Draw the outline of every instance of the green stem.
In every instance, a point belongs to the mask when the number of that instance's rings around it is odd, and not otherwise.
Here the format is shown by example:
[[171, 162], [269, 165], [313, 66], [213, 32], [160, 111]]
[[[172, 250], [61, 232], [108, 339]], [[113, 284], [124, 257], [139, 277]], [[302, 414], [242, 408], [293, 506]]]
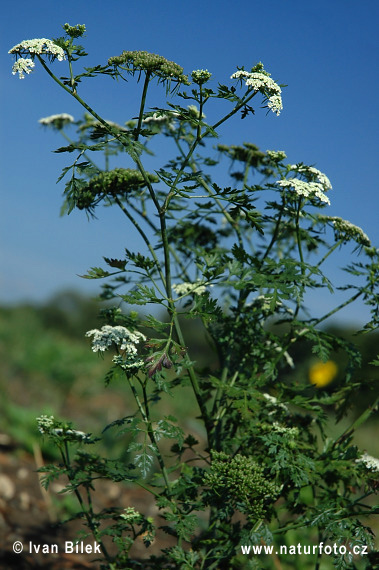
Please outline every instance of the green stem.
[[[75, 480], [71, 478], [71, 471], [72, 469], [69, 460], [69, 454], [67, 442], [65, 440], [65, 445], [66, 455], [61, 449], [61, 454], [63, 461], [63, 463], [66, 468], [67, 472], [67, 476], [69, 480], [74, 486], [74, 493], [79, 503], [81, 510], [82, 514], [86, 520], [88, 527], [91, 531], [95, 539], [99, 544], [102, 551], [105, 557], [108, 562], [112, 562], [112, 558], [109, 554], [104, 544], [99, 535], [97, 527], [93, 520], [93, 513], [90, 506], [90, 510], [88, 510], [78, 489], [73, 482]], [[88, 488], [87, 491], [88, 494]]]
[[164, 478], [167, 490], [170, 491], [170, 482], [168, 478], [167, 471], [165, 467], [163, 459], [159, 450], [150, 418], [149, 412], [148, 401], [145, 386], [142, 386], [144, 402], [144, 406], [142, 403], [138, 394], [136, 387], [135, 387], [131, 377], [125, 373], [128, 383], [133, 395], [142, 418], [146, 426], [148, 435], [151, 442], [156, 450], [156, 456]]
[[70, 75], [70, 80], [71, 88], [73, 93], [76, 93], [75, 81], [73, 73], [72, 64], [72, 59], [70, 55], [68, 55], [68, 60]]
[[141, 101], [138, 119], [138, 123], [137, 128], [135, 132], [134, 139], [136, 141], [138, 140], [142, 125], [144, 109], [145, 105], [148, 87], [151, 75], [151, 71], [147, 71], [146, 73]]
[[316, 268], [319, 268], [323, 263], [335, 250], [335, 249], [343, 243], [343, 238], [339, 240], [327, 251], [327, 252], [319, 262], [317, 263]]
[[[119, 142], [132, 157], [135, 161], [139, 160], [137, 152], [133, 146], [132, 142], [129, 139], [127, 145], [126, 139], [119, 134], [114, 132], [109, 124], [101, 117], [77, 94], [76, 90], [71, 90], [65, 85], [53, 74], [39, 54], [36, 54], [38, 59], [43, 67], [53, 80], [70, 95], [75, 98], [78, 103], [86, 109], [106, 130], [110, 134]], [[145, 172], [144, 179], [150, 191], [151, 185]]]
[[379, 397], [377, 397], [373, 404], [370, 405], [349, 427], [345, 429], [341, 435], [333, 442], [331, 448], [333, 449], [337, 444], [341, 442], [359, 428], [363, 424], [367, 421], [374, 411], [377, 411], [377, 407], [379, 403]]
[[282, 200], [282, 207], [279, 213], [279, 215], [276, 221], [275, 228], [270, 242], [267, 248], [265, 253], [262, 258], [262, 262], [267, 257], [278, 237], [280, 225], [285, 205], [285, 199], [283, 195]]
[[315, 319], [312, 324], [315, 326], [326, 320], [328, 318], [332, 316], [356, 300], [362, 295], [362, 291], [359, 291], [349, 299], [342, 303], [334, 309], [332, 310], [322, 317], [318, 319]]
[[146, 423], [149, 437], [153, 445], [157, 451], [157, 458], [166, 486], [168, 493], [171, 494], [171, 486], [166, 468], [156, 440], [154, 432], [150, 415], [150, 412], [145, 383], [142, 387], [144, 402], [146, 419]]
[[[153, 258], [163, 284], [165, 287], [165, 278], [163, 273], [160, 267], [160, 264], [154, 249], [151, 244], [147, 236], [137, 221], [128, 211], [117, 196], [114, 199], [116, 203], [124, 214], [134, 226], [148, 247], [149, 251]], [[160, 294], [163, 295], [156, 283], [155, 285]]]
[[99, 116], [76, 92], [70, 89], [65, 85], [53, 74], [39, 54], [36, 54], [41, 64], [53, 80], [62, 88], [73, 97], [93, 116], [103, 125], [110, 134], [114, 135], [113, 131], [106, 121]]
[[[170, 258], [170, 249], [168, 240], [165, 215], [165, 211], [162, 209], [159, 213], [161, 232], [164, 256], [166, 291], [168, 302], [170, 316], [174, 324], [179, 343], [182, 347], [186, 346], [185, 340], [181, 328], [177, 314], [175, 304], [172, 298], [171, 269]], [[208, 412], [203, 399], [195, 370], [190, 362], [188, 355], [186, 356], [188, 363], [188, 372], [191, 384], [198, 404], [201, 412], [204, 423], [208, 433], [211, 428], [211, 424], [208, 416]]]
[[[234, 107], [233, 110], [224, 117], [215, 123], [212, 127], [213, 130], [217, 129], [218, 127], [230, 118], [235, 114], [251, 100], [258, 92], [258, 91], [253, 90], [252, 92], [250, 88], [249, 88], [247, 92], [243, 98], [242, 98], [241, 102]], [[203, 136], [205, 136], [208, 134], [209, 130], [208, 129]]]
[[[301, 273], [303, 279], [305, 275], [304, 261], [300, 231], [300, 226], [299, 221], [300, 217], [300, 213], [303, 201], [300, 197], [298, 204], [295, 223], [296, 225], [296, 238], [299, 255], [300, 260], [301, 264]], [[300, 297], [297, 297], [297, 304], [294, 316], [295, 318], [299, 312], [301, 306]], [[304, 282], [301, 287], [303, 295], [304, 289]]]
[[[322, 317], [312, 320], [312, 326], [314, 327], [318, 325], [327, 319], [353, 302], [362, 295], [361, 290], [349, 299], [332, 310]], [[292, 345], [308, 332], [308, 327], [304, 326], [301, 330], [295, 333], [295, 337], [294, 335], [287, 343], [278, 354], [273, 363], [275, 367], [282, 357], [284, 353], [288, 351]]]

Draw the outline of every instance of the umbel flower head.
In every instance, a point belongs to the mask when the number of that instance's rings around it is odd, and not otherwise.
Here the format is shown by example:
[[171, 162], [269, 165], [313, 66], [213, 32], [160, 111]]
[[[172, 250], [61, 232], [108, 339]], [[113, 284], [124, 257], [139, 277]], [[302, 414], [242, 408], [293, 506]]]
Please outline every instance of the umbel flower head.
[[345, 242], [352, 240], [358, 244], [364, 246], [369, 247], [371, 243], [369, 238], [360, 227], [357, 226], [348, 221], [336, 216], [324, 216], [318, 215], [320, 221], [325, 222], [331, 222], [335, 235], [335, 239], [338, 240], [342, 239]]
[[183, 68], [174, 62], [168, 60], [162, 56], [144, 51], [123, 51], [121, 55], [109, 58], [108, 64], [115, 67], [120, 67], [133, 75], [136, 72], [144, 71], [156, 76], [161, 81], [173, 81], [180, 83], [189, 84], [187, 76], [183, 74]]
[[217, 452], [213, 451], [211, 467], [204, 477], [204, 484], [210, 488], [204, 493], [208, 504], [221, 508], [237, 509], [254, 519], [264, 518], [270, 506], [276, 499], [278, 490], [274, 483], [265, 476], [263, 468], [250, 458], [239, 454], [230, 456], [223, 452]]
[[[24, 79], [25, 75], [31, 73], [32, 69], [35, 65], [33, 60], [36, 55], [48, 55], [50, 61], [59, 60], [57, 61], [62, 61], [66, 58], [64, 50], [53, 41], [46, 38], [41, 38], [39, 39], [25, 40], [11, 48], [8, 53], [12, 54], [16, 56], [16, 61], [13, 66], [12, 71], [12, 75], [18, 73], [20, 79]], [[30, 57], [25, 58], [25, 55]]]
[[17, 72], [18, 73], [20, 79], [24, 79], [25, 75], [26, 74], [30, 74], [35, 66], [35, 63], [29, 58], [19, 58], [13, 65], [12, 69], [12, 73], [14, 76]]
[[173, 284], [172, 288], [173, 288], [175, 292], [179, 295], [185, 296], [191, 294], [199, 295], [203, 294], [206, 290], [206, 286], [202, 281], [198, 281], [194, 283], [185, 282], [177, 284]]
[[366, 453], [365, 452], [362, 456], [357, 459], [356, 458], [356, 463], [360, 463], [363, 464], [366, 469], [373, 472], [379, 472], [379, 459], [370, 455]]
[[54, 437], [61, 437], [72, 442], [84, 442], [91, 443], [91, 438], [90, 434], [78, 430], [72, 429], [70, 424], [63, 423], [55, 419], [54, 416], [42, 415], [36, 418], [38, 430], [42, 435], [46, 435]]
[[280, 86], [273, 80], [268, 72], [264, 68], [263, 64], [260, 62], [250, 70], [251, 72], [241, 69], [231, 75], [231, 79], [245, 80], [245, 85], [254, 90], [262, 93], [267, 100], [267, 105], [278, 117], [283, 107]]
[[69, 124], [74, 122], [74, 118], [72, 115], [65, 113], [55, 114], [47, 117], [41, 118], [38, 122], [44, 126], [48, 126], [60, 130], [65, 126]]
[[[74, 200], [76, 207], [81, 210], [85, 209], [91, 211], [105, 196], [112, 197], [118, 196], [123, 197], [134, 190], [139, 189], [147, 185], [143, 176], [138, 170], [127, 168], [117, 168], [110, 171], [102, 172], [95, 176], [89, 181], [81, 187], [79, 191], [74, 195], [68, 197]], [[158, 182], [158, 177], [153, 174], [147, 173], [148, 178], [151, 183]]]
[[138, 331], [131, 331], [125, 327], [121, 326], [115, 326], [105, 325], [100, 329], [92, 329], [86, 333], [85, 337], [92, 337], [92, 348], [93, 352], [104, 352], [114, 344], [122, 354], [118, 354], [113, 357], [113, 362], [125, 370], [132, 368], [140, 368], [144, 365], [144, 361], [137, 355], [137, 346], [140, 341], [145, 341], [147, 337]]
[[311, 199], [317, 198], [321, 202], [330, 205], [330, 201], [326, 194], [326, 192], [332, 188], [329, 178], [323, 173], [317, 169], [300, 163], [301, 164], [291, 165], [287, 167], [289, 172], [293, 172], [299, 176], [281, 180], [276, 182], [280, 187], [285, 188], [292, 192], [299, 197]]
[[192, 71], [191, 75], [193, 82], [199, 85], [201, 85], [205, 83], [210, 79], [212, 74], [207, 70], [206, 70], [200, 69], [202, 70], [196, 70]]
[[103, 352], [114, 344], [120, 348], [120, 350], [127, 352], [134, 355], [137, 351], [136, 345], [142, 340], [146, 340], [146, 337], [138, 331], [131, 331], [125, 327], [121, 326], [115, 326], [105, 325], [100, 329], [93, 329], [85, 333], [85, 337], [93, 337], [92, 344], [92, 350], [95, 352]]

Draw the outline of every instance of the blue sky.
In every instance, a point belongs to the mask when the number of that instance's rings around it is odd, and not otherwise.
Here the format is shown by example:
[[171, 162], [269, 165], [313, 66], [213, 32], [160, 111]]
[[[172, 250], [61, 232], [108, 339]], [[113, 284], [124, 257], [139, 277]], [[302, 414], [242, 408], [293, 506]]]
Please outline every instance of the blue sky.
[[[38, 125], [39, 118], [66, 111], [78, 118], [83, 114], [77, 103], [55, 85], [39, 65], [22, 81], [11, 74], [12, 59], [6, 51], [24, 39], [62, 36], [61, 24], [85, 23], [88, 33], [83, 42], [89, 54], [85, 66], [95, 65], [124, 50], [145, 50], [159, 54], [182, 65], [186, 73], [198, 68], [207, 68], [218, 82], [225, 83], [238, 66], [250, 67], [260, 60], [278, 83], [287, 84], [283, 92], [284, 109], [280, 117], [257, 110], [256, 116], [222, 129], [220, 142], [228, 144], [253, 142], [263, 149], [286, 150], [289, 161], [311, 163], [327, 174], [333, 185], [329, 214], [340, 216], [364, 228], [374, 244], [379, 244], [379, 206], [377, 174], [378, 150], [378, 33], [379, 3], [375, 0], [320, 0], [313, 2], [297, 0], [237, 1], [230, 3], [215, 1], [161, 1], [147, 2], [104, 0], [51, 2], [19, 0], [4, 7], [1, 28], [1, 195], [0, 304], [29, 300], [42, 301], [58, 290], [73, 287], [92, 293], [98, 291], [99, 283], [80, 279], [77, 275], [85, 273], [88, 267], [101, 264], [102, 256], [116, 256], [131, 245], [121, 217], [104, 210], [98, 221], [87, 222], [83, 213], [75, 212], [68, 217], [59, 218], [63, 184], [55, 185], [67, 157], [51, 152], [63, 143], [59, 136]], [[123, 86], [103, 77], [83, 87], [83, 96], [106, 118], [122, 123], [137, 113], [138, 91], [133, 81]], [[64, 62], [53, 65], [58, 75], [65, 74]], [[359, 318], [359, 311], [344, 317]]]

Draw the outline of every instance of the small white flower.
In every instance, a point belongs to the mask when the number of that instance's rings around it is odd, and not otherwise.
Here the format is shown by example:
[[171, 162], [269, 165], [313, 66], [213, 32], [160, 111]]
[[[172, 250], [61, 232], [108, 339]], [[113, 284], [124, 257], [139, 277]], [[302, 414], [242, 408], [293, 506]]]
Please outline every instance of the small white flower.
[[363, 463], [368, 470], [373, 471], [379, 472], [379, 459], [376, 458], [366, 453], [364, 453], [361, 457], [356, 460], [356, 463]]
[[42, 416], [37, 417], [36, 419], [38, 427], [38, 429], [42, 435], [43, 434], [49, 433], [50, 430], [54, 424], [55, 423], [54, 416], [40, 415]]
[[289, 179], [285, 179], [275, 182], [283, 188], [288, 188], [295, 192], [299, 197], [303, 197], [307, 198], [312, 197], [317, 197], [320, 201], [330, 205], [330, 199], [325, 195], [323, 187], [320, 183], [314, 182], [308, 182], [301, 180], [297, 178], [291, 178]]
[[114, 364], [118, 365], [119, 366], [124, 370], [134, 368], [140, 368], [144, 366], [144, 360], [135, 356], [135, 355], [129, 353], [127, 358], [124, 358], [120, 355], [115, 355], [112, 360]]
[[29, 58], [19, 58], [13, 65], [12, 69], [12, 73], [14, 76], [17, 72], [19, 74], [19, 78], [22, 79], [25, 77], [25, 74], [30, 74], [35, 66], [35, 63]]
[[180, 284], [174, 284], [172, 287], [176, 293], [180, 296], [184, 296], [189, 294], [192, 293], [198, 295], [203, 294], [206, 290], [206, 285], [202, 284], [202, 282], [188, 283], [190, 282], [184, 282]]
[[295, 438], [299, 437], [299, 429], [296, 427], [289, 428], [280, 424], [277, 422], [273, 422], [272, 426], [272, 430], [275, 432], [279, 434], [285, 434], [290, 437]]
[[267, 393], [264, 393], [262, 394], [265, 399], [273, 405], [277, 406], [278, 404], [278, 402], [277, 398]]
[[246, 79], [245, 84], [252, 87], [256, 90], [261, 90], [266, 88], [271, 91], [275, 92], [277, 94], [281, 94], [281, 89], [275, 82], [272, 78], [267, 75], [259, 72], [249, 73]]
[[123, 351], [128, 354], [136, 354], [137, 350], [135, 345], [139, 343], [141, 339], [146, 341], [146, 337], [141, 333], [137, 331], [131, 331], [125, 327], [121, 326], [115, 326], [105, 325], [100, 329], [93, 329], [85, 333], [85, 337], [93, 337], [92, 344], [92, 350], [95, 352], [103, 352], [109, 348], [112, 344], [116, 344]]
[[283, 107], [280, 86], [271, 78], [269, 73], [264, 70], [262, 64], [258, 64], [254, 69], [254, 71], [248, 72], [244, 70], [240, 70], [231, 75], [231, 79], [236, 79], [245, 80], [245, 85], [257, 91], [260, 91], [267, 99], [267, 105], [278, 117]]
[[163, 114], [154, 112], [153, 114], [147, 116], [143, 119], [142, 123], [147, 125], [151, 124], [153, 126], [166, 126], [171, 131], [175, 131], [175, 118], [180, 114], [175, 111], [170, 112], [170, 111]]
[[283, 105], [281, 96], [279, 95], [273, 95], [268, 98], [268, 107], [278, 116], [283, 109]]
[[[109, 120], [105, 120], [106, 123], [111, 127], [117, 130], [125, 132], [128, 132], [128, 129], [113, 121]], [[105, 128], [103, 124], [99, 121], [90, 117], [89, 122], [91, 123], [91, 127], [93, 127], [103, 129]]]
[[45, 126], [51, 126], [60, 129], [66, 125], [74, 122], [74, 118], [72, 115], [65, 113], [56, 114], [46, 117], [39, 119], [39, 123]]
[[308, 181], [313, 181], [319, 183], [323, 188], [325, 192], [333, 188], [329, 179], [326, 175], [316, 168], [301, 164], [296, 165], [291, 165], [290, 168], [291, 171], [294, 171], [304, 175]]
[[142, 120], [143, 125], [144, 124], [147, 124], [152, 122], [161, 123], [166, 122], [168, 119], [168, 115], [164, 114], [160, 114], [154, 113], [153, 114], [146, 117]]
[[[188, 110], [192, 116], [193, 115], [196, 119], [200, 118], [200, 112], [199, 108], [195, 105], [188, 105]], [[201, 117], [203, 119], [206, 117], [204, 113], [203, 113]]]
[[76, 430], [70, 429], [56, 428], [52, 430], [51, 429], [51, 433], [58, 436], [67, 435], [74, 439], [81, 441], [87, 440], [90, 436], [84, 432]]
[[[262, 393], [263, 397], [268, 401], [266, 402], [274, 408], [278, 408], [288, 412], [288, 409], [286, 405], [280, 402], [279, 402], [277, 398], [267, 393]], [[272, 413], [271, 411], [269, 415], [272, 415], [273, 411]]]
[[141, 520], [142, 516], [138, 511], [136, 511], [134, 507], [129, 507], [125, 508], [123, 513], [119, 516], [128, 522], [132, 524], [137, 522]]

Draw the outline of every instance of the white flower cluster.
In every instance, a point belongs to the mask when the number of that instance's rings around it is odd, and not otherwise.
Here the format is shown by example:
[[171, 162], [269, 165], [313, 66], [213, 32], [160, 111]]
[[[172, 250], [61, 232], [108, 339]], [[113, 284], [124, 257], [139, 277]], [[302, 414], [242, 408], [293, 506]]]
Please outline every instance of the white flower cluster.
[[264, 71], [262, 66], [260, 71], [255, 71], [249, 72], [244, 70], [240, 70], [234, 73], [231, 77], [231, 79], [236, 79], [245, 80], [245, 85], [252, 88], [256, 91], [259, 91], [268, 98], [268, 106], [278, 117], [283, 107], [280, 86], [272, 79], [268, 73]]
[[39, 119], [39, 123], [45, 126], [51, 126], [49, 125], [56, 126], [57, 128], [61, 128], [65, 125], [74, 122], [74, 117], [71, 115], [66, 113], [62, 113], [60, 114], [56, 114], [46, 117]]
[[13, 65], [12, 69], [12, 73], [14, 76], [17, 72], [18, 73], [20, 79], [24, 79], [25, 75], [26, 74], [30, 74], [35, 66], [35, 63], [29, 58], [19, 58]]
[[92, 348], [93, 352], [103, 352], [109, 348], [113, 344], [119, 346], [121, 350], [128, 354], [133, 355], [137, 353], [136, 345], [142, 340], [146, 340], [146, 337], [141, 333], [137, 331], [133, 332], [122, 326], [115, 326], [105, 325], [100, 329], [93, 329], [85, 333], [85, 337], [93, 337], [92, 344]]
[[75, 439], [81, 441], [89, 439], [90, 435], [84, 432], [76, 430], [70, 428], [54, 427], [59, 422], [56, 422], [54, 416], [42, 415], [36, 418], [37, 423], [39, 432], [44, 435], [48, 434], [52, 435], [61, 436], [69, 435], [71, 439]]
[[366, 453], [364, 453], [361, 457], [356, 460], [356, 463], [363, 463], [367, 469], [372, 470], [370, 471], [375, 471], [379, 472], [379, 459], [376, 458]]
[[323, 173], [319, 170], [313, 167], [302, 164], [298, 164], [296, 165], [291, 165], [289, 170], [297, 172], [306, 176], [309, 181], [313, 181], [319, 183], [322, 187], [325, 192], [333, 188], [328, 177]]
[[[196, 118], [200, 118], [200, 112], [199, 108], [195, 105], [188, 105], [188, 110], [191, 115]], [[206, 116], [203, 112], [201, 117], [203, 120]]]
[[42, 416], [40, 416], [36, 418], [38, 429], [39, 430], [41, 434], [48, 434], [55, 423], [54, 416], [40, 415]]
[[183, 295], [183, 296], [187, 295], [191, 293], [198, 295], [203, 294], [206, 290], [206, 285], [205, 285], [200, 282], [191, 283], [187, 282], [184, 282], [180, 284], [173, 284], [172, 288], [173, 288], [175, 292], [179, 295]]
[[[128, 132], [128, 129], [113, 121], [109, 120], [105, 120], [105, 121], [109, 126], [113, 128], [124, 132]], [[99, 128], [105, 128], [103, 124], [100, 121], [96, 120], [91, 120], [93, 118], [90, 118], [91, 125], [92, 127]]]
[[277, 422], [273, 422], [272, 426], [272, 430], [275, 432], [279, 434], [285, 434], [290, 437], [297, 438], [299, 435], [299, 429], [296, 427], [289, 428], [280, 424]]
[[144, 366], [144, 360], [140, 358], [135, 354], [128, 354], [128, 355], [127, 359], [120, 355], [115, 355], [112, 360], [114, 364], [118, 365], [119, 366], [124, 370], [130, 369], [133, 368], [140, 368]]
[[316, 182], [308, 182], [301, 180], [297, 178], [291, 178], [278, 181], [277, 180], [277, 184], [283, 188], [289, 188], [293, 191], [300, 197], [308, 198], [313, 196], [318, 198], [322, 202], [326, 203], [330, 206], [330, 201], [328, 197], [324, 194], [323, 188], [321, 184]]
[[164, 123], [171, 122], [174, 116], [179, 114], [176, 112], [169, 113], [165, 113], [163, 114], [154, 112], [154, 113], [144, 118], [142, 122], [143, 124], [156, 123]]
[[65, 60], [65, 53], [63, 49], [52, 41], [52, 40], [44, 38], [39, 39], [25, 40], [11, 48], [8, 53], [11, 54], [22, 55], [28, 53], [32, 56], [36, 54], [47, 54], [61, 61]]
[[286, 405], [280, 402], [279, 402], [277, 398], [267, 393], [262, 393], [263, 396], [267, 401], [273, 407], [279, 408], [287, 412], [288, 412], [288, 409]]
[[[46, 54], [50, 56], [52, 60], [57, 59], [62, 62], [66, 58], [64, 50], [60, 46], [56, 45], [53, 41], [46, 38], [41, 38], [39, 39], [25, 40], [11, 48], [8, 53], [13, 54], [19, 57], [12, 67], [12, 74], [14, 75], [18, 72], [20, 80], [24, 78], [25, 74], [30, 74], [35, 65], [33, 60], [35, 55]], [[29, 54], [32, 58], [25, 58], [20, 56]]]
[[71, 439], [75, 439], [79, 441], [89, 440], [90, 436], [84, 432], [76, 430], [70, 429], [56, 428], [51, 430], [51, 433], [57, 436], [64, 436], [68, 435]]
[[322, 221], [331, 222], [339, 239], [342, 237], [346, 240], [353, 239], [359, 244], [367, 247], [371, 245], [370, 239], [361, 228], [355, 225], [350, 222], [339, 217], [329, 216], [318, 216]]
[[141, 520], [142, 516], [134, 507], [129, 507], [125, 508], [123, 513], [119, 516], [131, 524], [135, 523]]
[[176, 130], [175, 123], [175, 119], [180, 113], [173, 111], [162, 114], [154, 113], [144, 118], [142, 122], [144, 124], [160, 127], [166, 126], [172, 132]]
[[289, 188], [298, 195], [306, 198], [315, 197], [319, 199], [320, 201], [330, 205], [330, 201], [325, 193], [332, 188], [329, 178], [323, 173], [317, 169], [303, 164], [297, 164], [288, 166], [288, 172], [293, 171], [301, 176], [303, 178], [294, 177], [277, 181], [277, 184], [283, 188]]

